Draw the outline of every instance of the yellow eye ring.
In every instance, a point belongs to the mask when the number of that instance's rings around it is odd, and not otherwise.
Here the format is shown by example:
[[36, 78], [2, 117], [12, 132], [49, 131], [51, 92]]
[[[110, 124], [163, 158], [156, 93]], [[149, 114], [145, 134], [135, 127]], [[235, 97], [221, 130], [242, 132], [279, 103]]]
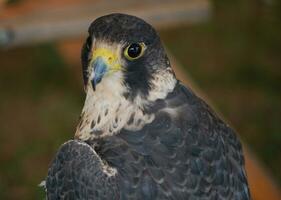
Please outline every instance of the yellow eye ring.
[[124, 55], [127, 59], [132, 61], [133, 60], [140, 58], [143, 54], [146, 47], [144, 43], [143, 42], [141, 43], [133, 43], [127, 46], [124, 51]]

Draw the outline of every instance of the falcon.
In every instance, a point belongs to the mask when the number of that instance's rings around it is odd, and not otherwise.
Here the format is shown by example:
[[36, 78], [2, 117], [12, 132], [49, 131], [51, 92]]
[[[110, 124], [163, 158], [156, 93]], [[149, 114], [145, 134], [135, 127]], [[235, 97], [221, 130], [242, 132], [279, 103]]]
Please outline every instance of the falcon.
[[81, 57], [86, 98], [74, 139], [66, 142], [59, 149], [49, 167], [45, 183], [47, 198], [51, 200], [60, 199], [120, 199], [153, 200], [157, 199], [190, 200], [210, 200], [225, 199], [246, 200], [250, 198], [241, 143], [233, 130], [217, 116], [207, 104], [193, 93], [191, 89], [185, 86], [176, 78], [159, 37], [153, 27], [141, 19], [134, 16], [123, 14], [110, 14], [96, 19], [90, 26], [88, 30], [89, 34], [83, 47]]

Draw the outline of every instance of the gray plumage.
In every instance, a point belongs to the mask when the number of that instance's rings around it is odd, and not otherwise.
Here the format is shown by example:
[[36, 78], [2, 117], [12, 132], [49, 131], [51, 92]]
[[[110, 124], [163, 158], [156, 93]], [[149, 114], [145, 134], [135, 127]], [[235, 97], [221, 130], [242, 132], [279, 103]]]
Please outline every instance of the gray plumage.
[[[101, 172], [102, 164], [94, 151], [90, 146], [85, 143], [78, 141], [72, 140], [65, 143], [59, 150], [53, 162], [52, 166], [49, 170], [48, 177], [46, 183], [46, 188], [48, 192], [48, 199], [108, 199], [108, 197], [117, 197], [117, 186], [115, 178], [109, 177], [105, 174]], [[110, 188], [110, 190], [105, 190], [105, 188]]]
[[248, 200], [250, 197], [244, 165], [244, 160], [241, 145], [234, 131], [215, 114], [204, 101], [199, 98], [188, 88], [177, 82], [174, 88], [165, 98], [152, 101], [143, 107], [142, 112], [146, 114], [153, 114], [155, 117], [153, 121], [144, 125], [140, 130], [130, 130], [123, 128], [116, 134], [103, 137], [97, 137], [86, 141], [74, 140], [69, 141], [62, 145], [58, 151], [50, 166], [46, 180], [47, 198], [51, 200], [60, 199], [142, 199], [150, 200], [157, 199], [181, 200], [186, 199], [193, 200], [197, 199], [208, 200], [223, 199]]

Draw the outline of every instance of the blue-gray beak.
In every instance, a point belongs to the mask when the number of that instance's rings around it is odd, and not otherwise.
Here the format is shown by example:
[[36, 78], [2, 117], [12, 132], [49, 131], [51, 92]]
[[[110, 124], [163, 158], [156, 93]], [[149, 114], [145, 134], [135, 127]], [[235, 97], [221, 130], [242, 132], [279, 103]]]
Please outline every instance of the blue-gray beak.
[[104, 75], [107, 71], [107, 66], [102, 57], [97, 57], [92, 64], [93, 72], [91, 73], [93, 73], [91, 77], [92, 78], [91, 80], [92, 86], [94, 90], [96, 89], [96, 85], [101, 82], [102, 79]]

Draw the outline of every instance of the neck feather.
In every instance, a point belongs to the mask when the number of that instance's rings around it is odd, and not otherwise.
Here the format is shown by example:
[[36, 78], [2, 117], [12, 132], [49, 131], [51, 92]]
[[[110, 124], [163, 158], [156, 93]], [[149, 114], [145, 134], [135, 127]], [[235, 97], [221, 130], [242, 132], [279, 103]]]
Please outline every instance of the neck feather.
[[147, 98], [142, 97], [142, 94], [137, 96], [132, 100], [127, 99], [124, 95], [124, 93], [128, 92], [128, 88], [121, 82], [122, 78], [121, 72], [104, 78], [101, 83], [97, 85], [95, 92], [90, 85], [89, 83], [86, 89], [86, 98], [83, 109], [81, 114], [79, 123], [76, 130], [75, 137], [85, 141], [88, 140], [114, 135], [119, 133], [121, 129], [134, 130], [140, 130], [145, 125], [152, 122], [154, 119], [154, 114], [145, 112], [145, 107], [156, 100], [165, 98], [169, 92], [173, 91], [176, 83], [176, 79], [171, 71], [162, 71], [162, 73], [156, 74], [151, 82], [152, 88]]

